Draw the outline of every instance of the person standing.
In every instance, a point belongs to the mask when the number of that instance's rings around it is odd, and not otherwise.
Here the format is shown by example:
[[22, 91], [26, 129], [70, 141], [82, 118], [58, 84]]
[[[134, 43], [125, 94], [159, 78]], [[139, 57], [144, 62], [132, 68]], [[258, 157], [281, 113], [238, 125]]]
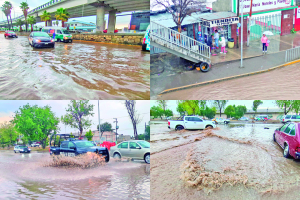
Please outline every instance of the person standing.
[[219, 35], [218, 30], [215, 30], [214, 38], [215, 42], [215, 45], [218, 50], [219, 48]]
[[224, 36], [222, 34], [221, 39], [221, 43], [220, 41], [221, 47], [221, 52], [219, 53], [223, 53], [226, 54], [227, 51], [225, 49], [226, 45], [226, 41]]
[[261, 39], [261, 40], [263, 47], [263, 51], [261, 52], [266, 53], [267, 53], [267, 45], [268, 39], [264, 33]]
[[211, 52], [213, 40], [212, 36], [213, 38], [213, 35], [211, 35], [208, 37], [207, 44], [210, 48], [210, 52]]

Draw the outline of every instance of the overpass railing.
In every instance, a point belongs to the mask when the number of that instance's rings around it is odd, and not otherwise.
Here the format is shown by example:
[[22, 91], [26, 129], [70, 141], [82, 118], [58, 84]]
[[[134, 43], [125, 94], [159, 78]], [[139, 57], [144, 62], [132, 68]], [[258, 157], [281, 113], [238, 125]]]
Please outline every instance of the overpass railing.
[[285, 62], [287, 62], [285, 63], [293, 61], [299, 59], [300, 59], [300, 47], [295, 47], [297, 48], [294, 48], [286, 50]]
[[150, 27], [150, 37], [154, 39], [158, 39], [162, 40], [166, 43], [170, 44], [172, 46], [176, 46], [181, 50], [183, 50], [188, 53], [194, 52], [193, 53], [200, 57], [203, 57], [209, 60], [210, 60], [210, 47], [198, 41], [180, 33], [169, 28], [152, 21], [151, 20]]

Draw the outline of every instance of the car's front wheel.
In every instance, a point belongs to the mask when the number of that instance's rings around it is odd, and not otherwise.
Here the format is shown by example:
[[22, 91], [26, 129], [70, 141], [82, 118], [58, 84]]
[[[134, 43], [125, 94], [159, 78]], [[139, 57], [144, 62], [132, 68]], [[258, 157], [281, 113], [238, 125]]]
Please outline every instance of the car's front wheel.
[[284, 148], [283, 155], [285, 158], [289, 158], [290, 157], [289, 150], [289, 146], [287, 143]]
[[204, 128], [209, 129], [213, 129], [213, 127], [214, 126], [208, 125]]
[[14, 152], [15, 153], [16, 153], [15, 149]]
[[146, 154], [144, 158], [145, 162], [145, 163], [150, 164], [150, 154], [148, 154], [150, 153]]

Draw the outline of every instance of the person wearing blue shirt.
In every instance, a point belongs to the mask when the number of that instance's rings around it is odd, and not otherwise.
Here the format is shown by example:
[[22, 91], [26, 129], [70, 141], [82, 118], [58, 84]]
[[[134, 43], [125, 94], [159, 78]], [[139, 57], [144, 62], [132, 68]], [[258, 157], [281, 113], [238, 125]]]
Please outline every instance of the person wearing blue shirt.
[[214, 38], [215, 42], [215, 45], [218, 50], [219, 48], [219, 34], [217, 30], [215, 30]]

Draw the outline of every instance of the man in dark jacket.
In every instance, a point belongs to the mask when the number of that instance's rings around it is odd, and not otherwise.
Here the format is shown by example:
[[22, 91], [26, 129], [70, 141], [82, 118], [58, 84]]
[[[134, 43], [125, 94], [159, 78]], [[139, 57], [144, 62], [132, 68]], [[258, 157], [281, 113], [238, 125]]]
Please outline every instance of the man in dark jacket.
[[212, 48], [213, 36], [214, 35], [211, 35], [208, 37], [207, 44], [209, 47], [210, 45], [210, 52]]

